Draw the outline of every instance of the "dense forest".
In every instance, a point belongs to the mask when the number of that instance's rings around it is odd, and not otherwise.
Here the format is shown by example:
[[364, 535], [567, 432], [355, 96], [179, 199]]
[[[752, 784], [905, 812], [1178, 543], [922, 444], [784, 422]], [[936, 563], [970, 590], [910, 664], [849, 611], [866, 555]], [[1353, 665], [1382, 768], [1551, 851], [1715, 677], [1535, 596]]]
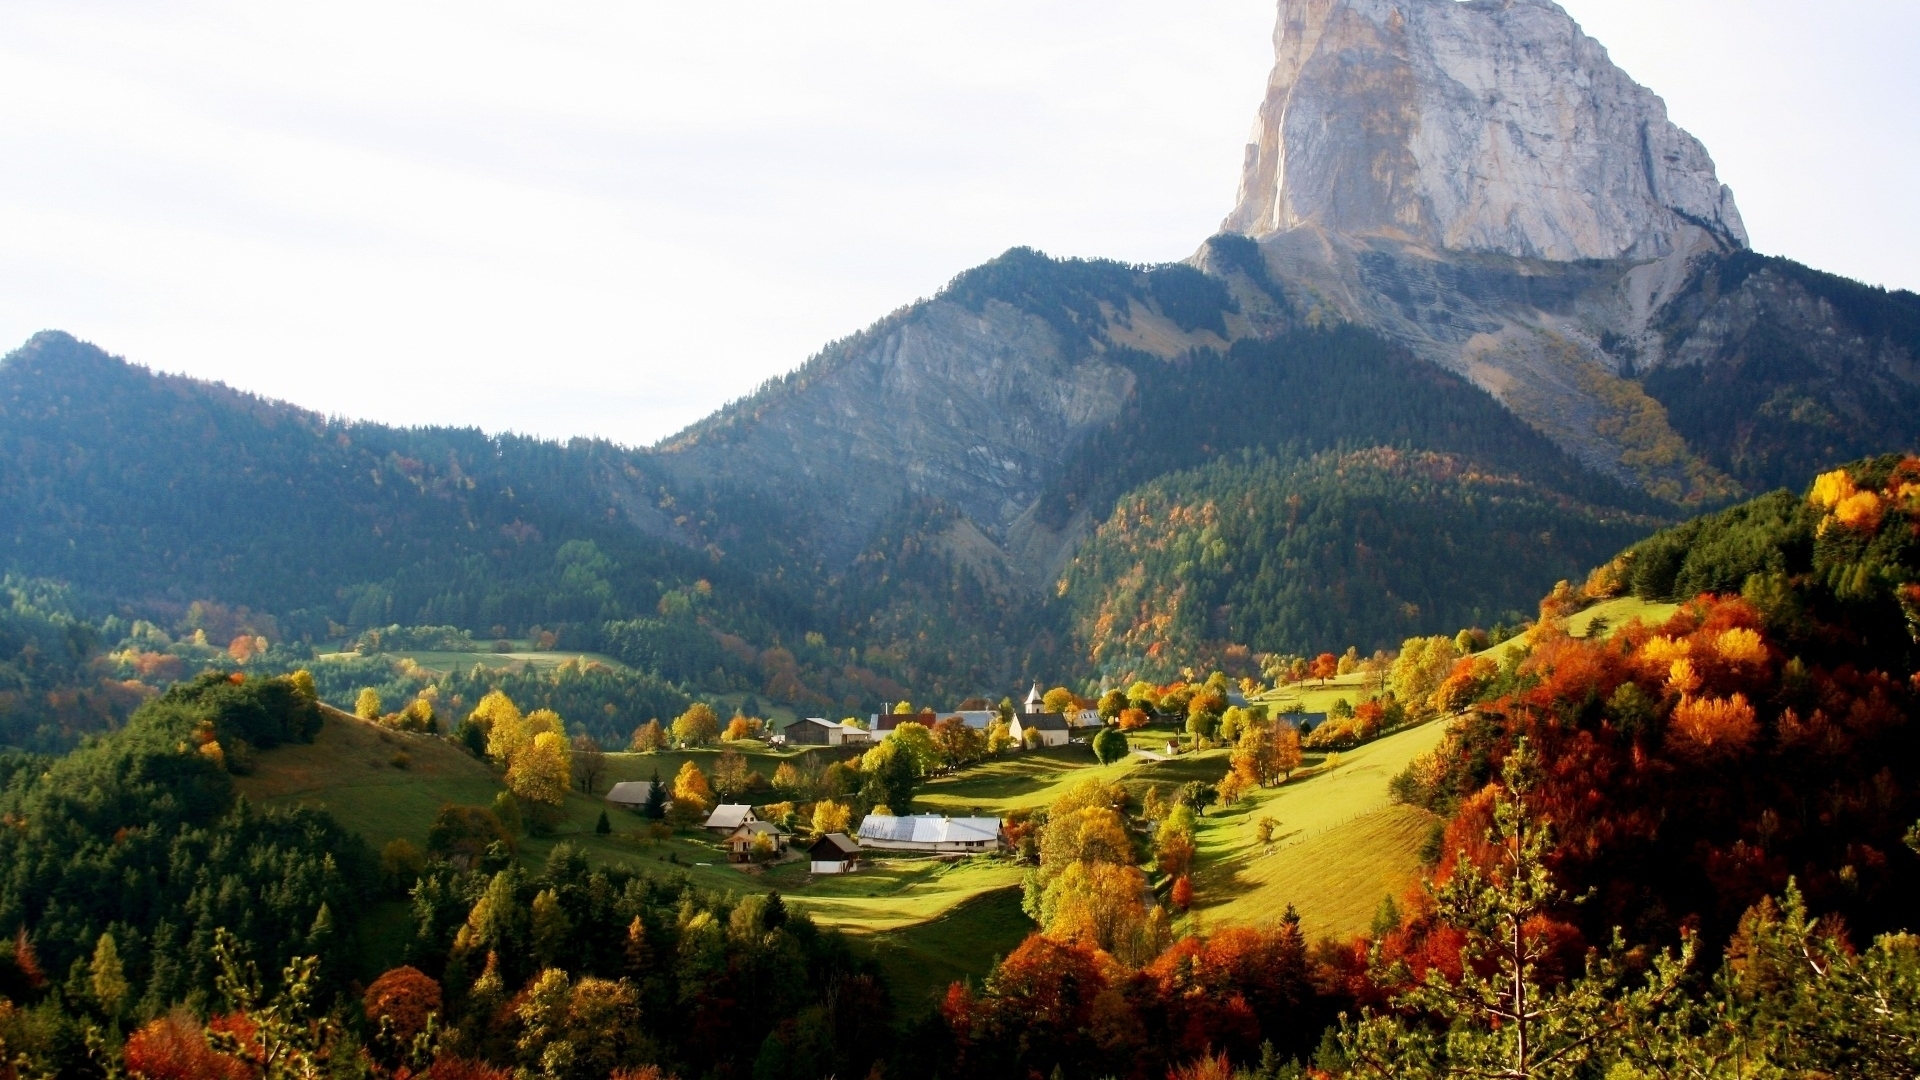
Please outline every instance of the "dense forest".
[[1242, 452], [1188, 472], [1170, 474], [1128, 494], [1077, 557], [1063, 581], [1079, 639], [1103, 674], [1122, 680], [1167, 676], [1185, 667], [1221, 667], [1230, 654], [1307, 653], [1343, 641], [1370, 652], [1435, 629], [1519, 622], [1536, 597], [1556, 580], [1576, 577], [1649, 529], [1647, 518], [1578, 504], [1553, 491], [1446, 454], [1376, 448], [1310, 456]]

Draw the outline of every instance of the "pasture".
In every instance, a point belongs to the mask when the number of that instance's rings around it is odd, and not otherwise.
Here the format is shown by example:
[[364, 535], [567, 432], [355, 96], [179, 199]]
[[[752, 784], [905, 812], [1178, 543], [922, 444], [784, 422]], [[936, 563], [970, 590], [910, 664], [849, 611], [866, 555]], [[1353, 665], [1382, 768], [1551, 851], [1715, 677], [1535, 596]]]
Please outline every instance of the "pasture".
[[[1364, 931], [1383, 896], [1400, 894], [1420, 873], [1418, 850], [1434, 818], [1424, 812], [1392, 803], [1388, 783], [1415, 758], [1440, 744], [1447, 724], [1436, 720], [1340, 754], [1340, 763], [1272, 789], [1258, 789], [1232, 807], [1209, 809], [1196, 832], [1195, 904], [1190, 918], [1199, 925], [1254, 924], [1278, 919], [1293, 904], [1309, 937], [1339, 936]], [[1279, 821], [1272, 845], [1261, 846], [1255, 830], [1262, 816]]]

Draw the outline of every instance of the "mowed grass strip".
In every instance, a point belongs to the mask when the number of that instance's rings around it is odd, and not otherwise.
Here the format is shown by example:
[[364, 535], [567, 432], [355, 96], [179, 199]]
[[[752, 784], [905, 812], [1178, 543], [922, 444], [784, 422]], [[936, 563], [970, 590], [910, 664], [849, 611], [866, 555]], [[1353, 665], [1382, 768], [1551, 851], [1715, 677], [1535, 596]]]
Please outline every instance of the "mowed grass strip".
[[[1195, 916], [1202, 925], [1253, 924], [1279, 919], [1290, 902], [1299, 911], [1304, 929], [1312, 936], [1351, 934], [1365, 929], [1382, 896], [1401, 892], [1420, 872], [1418, 849], [1433, 819], [1428, 813], [1394, 804], [1387, 786], [1415, 758], [1441, 743], [1447, 724], [1437, 720], [1342, 754], [1338, 766], [1272, 789], [1259, 789], [1230, 808], [1209, 810], [1196, 835]], [[1279, 821], [1270, 847], [1260, 845], [1255, 829], [1262, 816]]]

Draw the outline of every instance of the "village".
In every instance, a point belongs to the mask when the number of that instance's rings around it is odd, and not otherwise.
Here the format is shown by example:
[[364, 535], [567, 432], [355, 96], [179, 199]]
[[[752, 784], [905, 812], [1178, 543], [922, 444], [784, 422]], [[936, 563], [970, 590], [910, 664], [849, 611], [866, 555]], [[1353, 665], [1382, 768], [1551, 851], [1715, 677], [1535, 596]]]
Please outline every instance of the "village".
[[[801, 852], [793, 851], [793, 834], [776, 822], [762, 820], [749, 803], [717, 803], [699, 826], [723, 848], [729, 862], [742, 865], [805, 856], [813, 875], [837, 875], [858, 872], [869, 852], [930, 855], [956, 858], [996, 852], [1007, 846], [1005, 823], [1001, 817], [890, 813], [884, 806], [864, 815], [853, 832], [823, 831]], [[765, 741], [770, 748], [791, 749], [810, 747], [871, 747], [886, 742], [905, 724], [916, 724], [930, 730], [943, 723], [958, 723], [985, 740], [998, 724], [1009, 751], [1061, 747], [1105, 727], [1096, 702], [1074, 696], [1072, 703], [1048, 702], [1037, 682], [1017, 709], [1009, 700], [999, 708], [967, 708], [956, 710], [885, 711], [835, 722], [817, 717], [796, 718], [772, 730]], [[654, 793], [654, 781], [627, 781], [614, 784], [604, 798], [609, 807], [636, 813], [672, 808], [671, 798]]]

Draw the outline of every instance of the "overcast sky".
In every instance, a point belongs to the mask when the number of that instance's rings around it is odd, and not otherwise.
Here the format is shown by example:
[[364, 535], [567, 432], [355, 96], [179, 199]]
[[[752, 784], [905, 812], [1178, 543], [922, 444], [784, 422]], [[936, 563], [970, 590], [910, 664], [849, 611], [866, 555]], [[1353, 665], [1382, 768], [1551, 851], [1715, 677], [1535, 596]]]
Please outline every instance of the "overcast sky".
[[[1147, 262], [1187, 257], [1231, 208], [1242, 150], [1270, 63], [1273, 0], [776, 0], [495, 3], [8, 0], [0, 9], [0, 350], [43, 328], [62, 328], [133, 360], [359, 418], [653, 442], [1008, 246]], [[1674, 119], [1704, 140], [1736, 194], [1756, 248], [1891, 287], [1920, 288], [1920, 2], [1899, 0], [1563, 0], [1629, 73], [1665, 96]]]

